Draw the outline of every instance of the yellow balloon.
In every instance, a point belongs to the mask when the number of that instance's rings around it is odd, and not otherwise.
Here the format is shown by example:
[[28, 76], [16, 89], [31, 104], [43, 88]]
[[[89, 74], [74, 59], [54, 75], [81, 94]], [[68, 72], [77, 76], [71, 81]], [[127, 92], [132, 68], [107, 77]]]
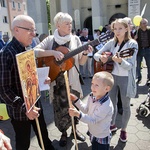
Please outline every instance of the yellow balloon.
[[103, 27], [104, 26], [99, 26], [99, 30], [102, 31]]
[[7, 114], [6, 104], [0, 104], [0, 120], [5, 120], [9, 119], [8, 112]]
[[139, 15], [137, 15], [133, 18], [133, 22], [135, 26], [139, 26], [142, 19], [143, 18]]

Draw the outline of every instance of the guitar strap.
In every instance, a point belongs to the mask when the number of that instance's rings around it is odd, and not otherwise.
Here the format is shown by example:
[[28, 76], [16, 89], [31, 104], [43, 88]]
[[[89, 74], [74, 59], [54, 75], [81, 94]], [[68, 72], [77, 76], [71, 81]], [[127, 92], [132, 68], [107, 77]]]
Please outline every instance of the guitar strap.
[[79, 79], [81, 84], [84, 85], [84, 82], [81, 74], [79, 70], [75, 64], [74, 65], [79, 75]]
[[[118, 50], [118, 53], [120, 51], [127, 41], [123, 41], [120, 46]], [[115, 44], [115, 48], [117, 46], [118, 42], [118, 40]]]
[[54, 51], [57, 47], [62, 46], [64, 46], [68, 48], [69, 48], [70, 41], [69, 41], [66, 43], [62, 45], [59, 45], [55, 40], [54, 38], [53, 40], [53, 44], [52, 48]]

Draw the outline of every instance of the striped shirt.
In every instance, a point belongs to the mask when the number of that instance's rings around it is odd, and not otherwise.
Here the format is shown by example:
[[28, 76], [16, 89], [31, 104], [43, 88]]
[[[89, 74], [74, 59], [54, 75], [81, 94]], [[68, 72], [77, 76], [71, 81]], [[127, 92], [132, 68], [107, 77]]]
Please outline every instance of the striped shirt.
[[16, 54], [20, 53], [25, 51], [25, 48], [14, 36], [12, 40], [6, 47], [0, 50], [0, 98], [2, 102], [6, 103], [8, 114], [11, 119], [20, 120], [20, 121], [27, 120], [26, 113], [25, 115], [26, 110], [22, 92], [21, 85], [18, 72], [16, 60]]
[[96, 141], [101, 144], [110, 144], [111, 137], [111, 132], [110, 135], [110, 136], [109, 136], [102, 138], [98, 138], [94, 136], [93, 136], [88, 130], [87, 135], [89, 135], [91, 143], [94, 141]]

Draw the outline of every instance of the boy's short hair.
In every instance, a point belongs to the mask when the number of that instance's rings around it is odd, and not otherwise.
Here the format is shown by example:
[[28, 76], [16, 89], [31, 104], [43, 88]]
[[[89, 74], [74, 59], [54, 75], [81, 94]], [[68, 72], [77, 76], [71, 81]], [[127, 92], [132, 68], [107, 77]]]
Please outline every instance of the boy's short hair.
[[102, 72], [98, 72], [94, 74], [93, 78], [101, 78], [102, 79], [104, 84], [110, 87], [110, 91], [111, 90], [114, 84], [114, 79], [112, 75], [111, 74], [111, 73], [104, 71], [100, 71]]

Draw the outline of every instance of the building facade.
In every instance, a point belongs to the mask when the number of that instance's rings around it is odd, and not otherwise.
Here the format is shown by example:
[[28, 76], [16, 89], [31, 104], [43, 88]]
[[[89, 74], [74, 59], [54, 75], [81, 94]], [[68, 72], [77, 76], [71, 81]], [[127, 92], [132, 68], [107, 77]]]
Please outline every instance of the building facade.
[[[149, 11], [150, 1], [148, 0], [49, 0], [50, 4], [50, 14], [51, 22], [52, 34], [55, 29], [53, 19], [56, 14], [56, 13], [61, 12], [60, 11], [69, 13], [72, 16], [73, 20], [73, 28], [77, 30], [77, 29], [81, 29], [85, 27], [89, 29], [90, 33], [93, 33], [94, 29], [98, 29], [101, 26], [103, 26], [110, 23], [110, 22], [116, 18], [121, 18], [127, 16], [131, 17], [132, 18], [136, 15], [140, 15], [142, 11], [145, 4], [147, 4], [143, 17], [148, 19], [150, 23], [150, 18]], [[37, 32], [40, 34], [44, 33], [48, 34], [49, 33], [48, 28], [47, 13], [46, 0], [0, 0], [0, 35], [5, 34], [11, 35], [11, 29], [10, 31], [11, 23], [14, 17], [20, 14], [27, 14], [33, 18], [36, 24]]]
[[50, 0], [50, 12], [51, 18], [52, 30], [53, 32], [55, 28], [54, 26], [53, 19], [56, 13], [60, 11], [69, 13], [73, 18], [73, 27], [76, 29], [81, 29], [84, 27], [89, 28], [90, 32], [92, 33], [94, 29], [98, 29], [101, 26], [111, 23], [111, 21], [115, 19], [116, 18], [120, 18], [128, 16], [132, 18], [137, 15], [140, 15], [143, 8], [146, 3], [147, 5], [143, 17], [148, 18], [146, 19], [150, 20], [149, 11], [148, 7], [150, 6], [150, 1], [148, 0]]
[[27, 11], [26, 0], [1, 0], [0, 3], [0, 34], [1, 36], [5, 34], [9, 35], [11, 38], [11, 26], [12, 22], [15, 17], [16, 16], [20, 14], [27, 14]]
[[28, 0], [27, 3], [27, 9], [28, 15], [32, 17], [34, 19], [36, 26], [38, 35], [39, 34], [43, 34], [41, 33], [49, 34], [48, 29], [48, 24], [47, 13], [46, 0]]
[[10, 31], [9, 26], [9, 21], [7, 8], [7, 4], [5, 0], [1, 0], [0, 5], [0, 36], [1, 38], [3, 34], [8, 34], [8, 36]]

